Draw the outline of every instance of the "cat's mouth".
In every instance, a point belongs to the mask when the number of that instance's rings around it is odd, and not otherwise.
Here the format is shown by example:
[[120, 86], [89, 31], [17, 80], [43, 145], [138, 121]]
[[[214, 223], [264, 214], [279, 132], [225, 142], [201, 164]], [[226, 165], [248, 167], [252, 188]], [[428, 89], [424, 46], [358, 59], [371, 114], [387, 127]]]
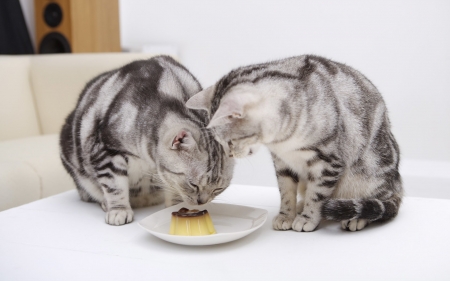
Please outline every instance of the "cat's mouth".
[[229, 157], [239, 158], [243, 158], [249, 156], [251, 156], [254, 152], [255, 151], [251, 148], [249, 148], [248, 151], [245, 149], [241, 151], [237, 151], [234, 149], [230, 149]]
[[239, 149], [237, 150], [235, 145], [233, 144], [231, 140], [228, 143], [229, 153], [229, 157], [240, 158], [242, 158], [253, 155], [258, 149], [258, 145], [253, 145], [247, 146], [242, 149]]
[[189, 197], [188, 200], [183, 200], [187, 203], [194, 206], [201, 206], [206, 204], [210, 202], [212, 200], [208, 200], [204, 201], [205, 200], [196, 199]]
[[[234, 152], [230, 151], [229, 157], [231, 158], [235, 157]], [[251, 156], [253, 153], [252, 149], [251, 148], [246, 156]], [[239, 156], [241, 157], [237, 157], [235, 158], [246, 157], [244, 156]]]

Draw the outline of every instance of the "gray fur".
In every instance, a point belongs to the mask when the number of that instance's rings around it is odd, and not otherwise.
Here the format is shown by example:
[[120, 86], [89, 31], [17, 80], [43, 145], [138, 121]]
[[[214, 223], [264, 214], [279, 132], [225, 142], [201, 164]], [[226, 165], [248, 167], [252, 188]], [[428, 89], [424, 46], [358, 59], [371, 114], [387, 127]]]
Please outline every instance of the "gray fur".
[[208, 121], [207, 115], [203, 112], [186, 108], [185, 103], [191, 96], [201, 90], [201, 86], [188, 70], [168, 56], [160, 56], [144, 61], [136, 61], [120, 68], [100, 75], [89, 82], [82, 92], [75, 109], [67, 118], [60, 137], [61, 157], [63, 164], [74, 180], [82, 200], [100, 203], [106, 214], [106, 223], [114, 225], [120, 225], [131, 222], [133, 218], [132, 208], [152, 205], [165, 202], [168, 207], [183, 201], [194, 205], [208, 203], [229, 185], [232, 175], [235, 160], [228, 158], [228, 151], [215, 141], [210, 130], [205, 127]]
[[[397, 215], [403, 193], [401, 180], [398, 169], [399, 163], [399, 148], [392, 134], [385, 104], [376, 87], [363, 75], [349, 66], [316, 56], [307, 55], [261, 64], [242, 67], [230, 72], [214, 85], [191, 98], [187, 103], [189, 108], [205, 109], [212, 118], [208, 126], [214, 130], [216, 138], [224, 146], [229, 148], [234, 157], [245, 157], [253, 153], [259, 145], [266, 145], [271, 152], [275, 167], [281, 196], [280, 214], [273, 220], [273, 228], [280, 230], [293, 229], [299, 231], [313, 231], [323, 219], [342, 221], [342, 228], [354, 231], [364, 228], [369, 222], [390, 219]], [[302, 198], [297, 201], [297, 194]]]

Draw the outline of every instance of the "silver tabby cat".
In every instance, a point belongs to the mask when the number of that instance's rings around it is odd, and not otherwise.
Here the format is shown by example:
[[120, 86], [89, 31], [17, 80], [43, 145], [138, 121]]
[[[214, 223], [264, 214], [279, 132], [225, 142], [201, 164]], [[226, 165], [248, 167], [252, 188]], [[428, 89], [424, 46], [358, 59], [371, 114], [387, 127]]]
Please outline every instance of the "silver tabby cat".
[[149, 60], [133, 62], [121, 68], [100, 75], [89, 82], [81, 94], [75, 109], [67, 118], [62, 130], [60, 139], [61, 157], [63, 164], [74, 180], [82, 200], [100, 203], [106, 214], [106, 223], [113, 225], [120, 225], [131, 222], [133, 218], [132, 207], [146, 206], [165, 202], [167, 207], [183, 201], [193, 205], [204, 204], [209, 202], [229, 185], [232, 175], [234, 163], [222, 146], [214, 140], [206, 126], [208, 119], [205, 112], [187, 109], [185, 103], [191, 96], [201, 90], [200, 84], [183, 66], [167, 56], [159, 56]]
[[[359, 72], [348, 66], [316, 56], [306, 55], [267, 63], [242, 67], [232, 71], [214, 85], [192, 97], [187, 103], [187, 107], [207, 110], [212, 118], [208, 126], [214, 130], [217, 139], [236, 157], [245, 157], [253, 153], [260, 144], [266, 145], [272, 153], [281, 197], [280, 211], [273, 221], [274, 230], [314, 231], [322, 219], [341, 221], [342, 228], [353, 231], [363, 229], [369, 222], [391, 219], [397, 215], [403, 193], [399, 170], [399, 148], [392, 134], [385, 104], [380, 94], [373, 84]], [[301, 199], [297, 200], [298, 192]]]

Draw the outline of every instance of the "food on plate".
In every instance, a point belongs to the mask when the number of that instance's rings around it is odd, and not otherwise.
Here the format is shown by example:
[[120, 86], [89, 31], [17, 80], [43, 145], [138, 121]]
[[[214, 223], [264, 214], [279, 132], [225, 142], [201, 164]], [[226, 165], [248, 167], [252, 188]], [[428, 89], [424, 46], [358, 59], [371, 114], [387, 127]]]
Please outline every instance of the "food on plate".
[[213, 223], [209, 214], [207, 210], [200, 211], [195, 209], [190, 210], [186, 208], [182, 208], [177, 212], [172, 212], [171, 224], [169, 233], [173, 235], [192, 236], [198, 236], [214, 234], [216, 233]]

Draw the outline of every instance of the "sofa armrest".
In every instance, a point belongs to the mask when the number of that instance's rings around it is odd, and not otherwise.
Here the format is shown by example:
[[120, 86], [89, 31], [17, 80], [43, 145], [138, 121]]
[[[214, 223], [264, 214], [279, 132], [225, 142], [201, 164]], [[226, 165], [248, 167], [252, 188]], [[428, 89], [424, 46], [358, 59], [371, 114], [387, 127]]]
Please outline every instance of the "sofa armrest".
[[75, 188], [74, 182], [63, 166], [59, 154], [58, 135], [54, 134], [52, 135], [40, 136], [7, 141], [0, 142], [0, 210], [2, 210], [13, 207]]
[[24, 204], [40, 199], [41, 190], [40, 178], [34, 169], [29, 165], [21, 161], [13, 160], [0, 160], [0, 211], [4, 210]]
[[31, 60], [31, 56], [16, 56], [0, 55], [0, 141], [5, 140], [40, 135], [39, 125], [35, 108], [33, 95], [30, 84], [29, 75]]

